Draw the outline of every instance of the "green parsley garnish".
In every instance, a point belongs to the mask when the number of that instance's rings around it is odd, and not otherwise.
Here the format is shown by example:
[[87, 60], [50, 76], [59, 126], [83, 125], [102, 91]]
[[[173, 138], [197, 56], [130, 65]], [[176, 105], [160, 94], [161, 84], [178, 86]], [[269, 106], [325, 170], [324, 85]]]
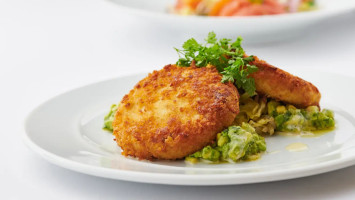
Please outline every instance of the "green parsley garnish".
[[193, 63], [198, 67], [205, 67], [208, 65], [212, 65], [216, 67], [219, 72], [223, 75], [222, 82], [232, 82], [240, 89], [242, 89], [252, 97], [255, 93], [255, 84], [254, 79], [249, 77], [250, 74], [257, 71], [259, 69], [254, 65], [249, 64], [254, 60], [254, 56], [245, 56], [245, 52], [241, 46], [242, 38], [238, 37], [233, 43], [231, 39], [225, 38], [218, 40], [214, 32], [210, 32], [205, 40], [206, 44], [199, 44], [193, 37], [185, 42], [182, 50], [175, 48], [175, 49], [179, 55], [179, 59], [176, 64], [177, 65], [183, 67], [189, 67]]

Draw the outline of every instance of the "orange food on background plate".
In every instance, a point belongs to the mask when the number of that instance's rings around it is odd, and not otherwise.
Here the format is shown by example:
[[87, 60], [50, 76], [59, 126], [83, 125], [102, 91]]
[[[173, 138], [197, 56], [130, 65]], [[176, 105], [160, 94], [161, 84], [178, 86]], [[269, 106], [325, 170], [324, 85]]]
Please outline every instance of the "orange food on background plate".
[[288, 0], [284, 1], [278, 0], [177, 0], [174, 12], [181, 15], [192, 15], [215, 16], [248, 16], [271, 15], [280, 14], [294, 12], [312, 10], [315, 5], [314, 0]]

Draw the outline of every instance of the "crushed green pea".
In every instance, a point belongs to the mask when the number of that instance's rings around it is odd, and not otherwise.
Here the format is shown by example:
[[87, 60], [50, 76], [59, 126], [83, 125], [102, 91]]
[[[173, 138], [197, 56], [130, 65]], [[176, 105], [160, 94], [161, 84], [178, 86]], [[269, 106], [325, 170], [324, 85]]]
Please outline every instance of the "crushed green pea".
[[190, 155], [186, 157], [186, 161], [192, 162], [194, 163], [200, 160], [205, 160], [215, 162], [222, 162], [226, 161], [231, 162], [237, 162], [241, 160], [254, 160], [260, 157], [260, 153], [264, 152], [266, 150], [266, 146], [265, 139], [257, 134], [252, 126], [246, 123], [243, 123], [242, 126], [231, 126], [226, 129], [217, 135], [216, 147], [208, 146], [203, 148], [202, 150]]

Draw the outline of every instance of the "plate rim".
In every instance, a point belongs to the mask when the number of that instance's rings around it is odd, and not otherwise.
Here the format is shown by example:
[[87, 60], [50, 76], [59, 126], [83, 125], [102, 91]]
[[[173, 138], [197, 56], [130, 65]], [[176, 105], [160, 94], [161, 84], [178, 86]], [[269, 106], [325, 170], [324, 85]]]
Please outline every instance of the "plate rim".
[[[53, 164], [78, 172], [95, 176], [113, 179], [146, 183], [175, 185], [230, 185], [267, 182], [291, 179], [304, 177], [328, 172], [347, 167], [355, 164], [355, 154], [352, 155], [345, 158], [335, 159], [316, 164], [305, 167], [263, 172], [256, 172], [243, 174], [237, 173], [215, 174], [182, 174], [160, 173], [133, 171], [108, 168], [81, 163], [80, 162], [64, 158], [43, 148], [35, 143], [30, 137], [28, 127], [29, 122], [32, 115], [34, 113], [49, 102], [56, 98], [71, 92], [102, 83], [107, 82], [126, 77], [141, 76], [148, 73], [145, 72], [133, 73], [95, 82], [66, 91], [52, 97], [36, 106], [26, 117], [23, 122], [23, 126], [24, 130], [22, 135], [22, 139], [27, 146], [46, 160]], [[332, 74], [349, 78], [354, 78], [353, 76], [327, 72], [324, 71], [321, 73]], [[299, 70], [303, 72], [316, 71], [307, 69], [308, 70]], [[318, 74], [321, 71], [317, 70]]]
[[235, 174], [231, 173], [221, 174], [194, 174], [196, 175], [184, 174], [155, 173], [132, 171], [100, 167], [82, 163], [67, 159], [50, 152], [38, 146], [29, 138], [27, 134], [23, 134], [23, 140], [27, 146], [46, 160], [51, 163], [61, 167], [67, 169], [84, 174], [117, 180], [131, 181], [134, 182], [159, 184], [172, 185], [210, 186], [217, 185], [233, 185], [257, 183], [260, 183], [287, 180], [311, 176], [333, 171], [355, 165], [355, 155], [346, 158], [327, 161], [322, 163], [301, 168], [295, 168], [283, 170], [282, 171], [278, 170], [269, 172], [261, 172], [242, 174]]

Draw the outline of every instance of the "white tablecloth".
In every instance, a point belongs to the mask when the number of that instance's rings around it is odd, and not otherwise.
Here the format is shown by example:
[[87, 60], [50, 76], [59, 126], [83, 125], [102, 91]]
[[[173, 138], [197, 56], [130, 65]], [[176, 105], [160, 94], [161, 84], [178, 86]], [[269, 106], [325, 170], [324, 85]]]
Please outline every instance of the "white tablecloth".
[[[178, 57], [172, 47], [179, 47], [186, 38], [170, 32], [156, 25], [149, 24], [139, 19], [121, 14], [113, 4], [103, 0], [15, 0], [7, 1], [1, 0], [0, 5], [0, 110], [1, 130], [0, 149], [1, 160], [0, 169], [0, 199], [151, 199], [326, 199], [355, 199], [355, 166], [324, 174], [292, 180], [258, 184], [212, 187], [170, 186], [136, 183], [94, 177], [70, 171], [51, 164], [41, 158], [24, 145], [21, 139], [24, 118], [34, 107], [49, 98], [73, 88], [106, 79], [145, 70], [159, 69], [165, 64], [174, 62]], [[329, 71], [355, 77], [355, 13], [349, 13], [326, 21], [309, 29], [305, 35], [294, 40], [269, 44], [244, 45], [246, 51], [287, 70], [294, 71], [298, 69], [315, 68], [324, 71]], [[354, 86], [349, 86], [349, 92], [354, 92]]]

